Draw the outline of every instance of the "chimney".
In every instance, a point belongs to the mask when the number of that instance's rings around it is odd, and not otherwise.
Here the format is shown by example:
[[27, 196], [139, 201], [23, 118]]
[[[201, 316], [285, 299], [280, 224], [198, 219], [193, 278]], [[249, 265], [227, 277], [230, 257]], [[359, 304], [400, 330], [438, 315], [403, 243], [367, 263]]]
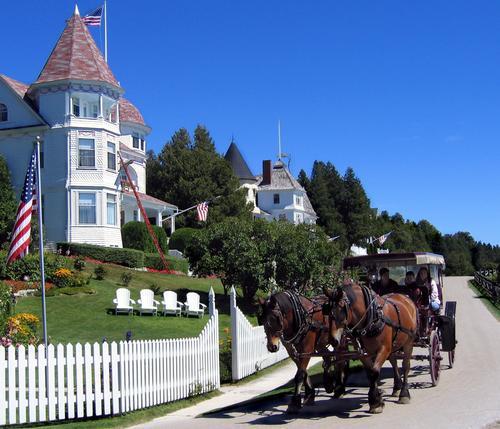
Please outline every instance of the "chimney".
[[263, 177], [261, 183], [259, 184], [263, 186], [266, 185], [270, 185], [271, 183], [271, 175], [272, 167], [271, 160], [264, 160], [263, 163]]

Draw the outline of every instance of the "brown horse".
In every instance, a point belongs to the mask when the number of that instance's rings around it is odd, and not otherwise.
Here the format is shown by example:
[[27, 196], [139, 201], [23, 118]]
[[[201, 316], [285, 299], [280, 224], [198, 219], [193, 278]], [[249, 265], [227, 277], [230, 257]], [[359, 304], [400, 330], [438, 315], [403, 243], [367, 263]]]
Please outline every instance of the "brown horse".
[[[294, 363], [298, 366], [295, 378], [295, 389], [288, 412], [296, 412], [302, 407], [301, 390], [304, 384], [305, 392], [304, 405], [313, 405], [315, 397], [315, 391], [307, 372], [307, 367], [310, 360], [310, 354], [316, 352], [328, 353], [327, 347], [330, 341], [328, 315], [323, 314], [323, 306], [328, 302], [328, 298], [322, 294], [311, 299], [287, 291], [274, 294], [267, 300], [260, 299], [262, 311], [259, 321], [264, 327], [267, 339], [267, 347], [270, 352], [277, 352], [281, 341]], [[323, 364], [324, 372], [323, 377], [325, 389], [330, 394], [335, 388], [335, 396], [339, 397], [345, 390], [345, 383], [346, 373], [343, 366], [339, 365], [333, 372], [331, 366], [331, 357], [325, 355]]]
[[[324, 290], [330, 300], [331, 334], [334, 344], [342, 339], [343, 335], [348, 335], [359, 340], [364, 355], [361, 359], [367, 373], [370, 384], [368, 397], [370, 408], [370, 413], [381, 413], [384, 405], [381, 389], [377, 388], [381, 367], [388, 358], [394, 369], [394, 379], [393, 396], [399, 396], [399, 403], [406, 404], [411, 400], [407, 381], [414, 342], [417, 331], [417, 308], [410, 298], [402, 294], [394, 293], [380, 297], [367, 287], [354, 283], [347, 282], [341, 287], [337, 287], [333, 291]], [[398, 357], [403, 359], [403, 377], [402, 381], [397, 362]]]

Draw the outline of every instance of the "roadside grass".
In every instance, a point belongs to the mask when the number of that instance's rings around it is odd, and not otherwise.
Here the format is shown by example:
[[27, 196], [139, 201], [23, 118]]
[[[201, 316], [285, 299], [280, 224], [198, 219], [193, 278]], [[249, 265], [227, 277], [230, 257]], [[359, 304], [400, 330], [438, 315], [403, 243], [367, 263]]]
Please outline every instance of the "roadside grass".
[[479, 298], [490, 312], [496, 319], [500, 321], [500, 304], [496, 304], [486, 295], [482, 292], [480, 287], [476, 284], [474, 280], [469, 280], [468, 283], [469, 287], [476, 293], [477, 298]]
[[[186, 408], [220, 395], [221, 391], [214, 391], [209, 393], [192, 397], [185, 399], [169, 403], [131, 412], [127, 414], [104, 417], [100, 417], [92, 419], [86, 419], [70, 421], [45, 423], [26, 425], [23, 427], [38, 427], [45, 426], [57, 428], [61, 427], [65, 429], [123, 428], [147, 422], [171, 413], [183, 408]], [[18, 426], [10, 426], [13, 428]]]
[[[128, 330], [132, 332], [132, 339], [154, 339], [191, 337], [199, 334], [207, 322], [207, 314], [203, 318], [162, 316], [115, 315], [113, 310], [116, 291], [121, 286], [121, 274], [126, 271], [132, 273], [132, 280], [129, 286], [132, 299], [137, 300], [141, 289], [148, 288], [153, 284], [164, 290], [173, 290], [177, 292], [179, 301], [184, 302], [187, 292], [194, 291], [200, 294], [201, 302], [208, 305], [208, 292], [212, 286], [216, 295], [216, 307], [219, 311], [220, 331], [221, 338], [225, 337], [230, 324], [229, 305], [229, 297], [223, 296], [223, 287], [218, 279], [199, 279], [186, 276], [138, 271], [110, 264], [103, 264], [107, 272], [104, 280], [99, 281], [92, 277], [89, 286], [97, 291], [92, 295], [59, 295], [46, 298], [47, 316], [47, 328], [51, 343], [70, 343], [100, 342], [105, 338], [108, 342], [124, 340]], [[26, 312], [35, 313], [41, 320], [41, 297], [25, 297], [17, 300], [16, 313]], [[237, 302], [252, 323], [256, 324], [255, 313], [258, 307]], [[96, 264], [88, 262], [82, 274], [89, 277], [93, 272]], [[156, 296], [157, 300], [161, 301], [163, 296]]]

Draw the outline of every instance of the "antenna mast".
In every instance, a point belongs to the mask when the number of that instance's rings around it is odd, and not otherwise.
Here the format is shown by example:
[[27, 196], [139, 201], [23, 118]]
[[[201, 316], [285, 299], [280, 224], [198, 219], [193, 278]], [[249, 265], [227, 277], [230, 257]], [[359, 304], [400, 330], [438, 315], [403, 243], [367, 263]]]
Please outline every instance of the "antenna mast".
[[281, 143], [281, 131], [280, 120], [278, 120], [278, 160], [282, 161], [281, 160], [282, 156]]

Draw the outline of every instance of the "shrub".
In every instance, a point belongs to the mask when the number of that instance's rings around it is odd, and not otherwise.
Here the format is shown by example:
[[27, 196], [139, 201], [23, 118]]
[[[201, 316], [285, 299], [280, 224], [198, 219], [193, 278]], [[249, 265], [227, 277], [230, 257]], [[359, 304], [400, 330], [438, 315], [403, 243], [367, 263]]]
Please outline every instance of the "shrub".
[[153, 291], [154, 295], [161, 295], [162, 292], [161, 287], [154, 283], [151, 283], [149, 287], [149, 289]]
[[107, 272], [103, 265], [99, 265], [95, 267], [94, 272], [96, 279], [100, 281], [104, 279], [107, 273]]
[[121, 281], [123, 286], [127, 287], [129, 286], [133, 276], [132, 277], [132, 273], [127, 271], [123, 271], [121, 275]]
[[[35, 253], [36, 254], [30, 254], [9, 264], [5, 269], [5, 277], [12, 280], [23, 280], [27, 277], [30, 281], [40, 281], [39, 254]], [[58, 269], [67, 267], [68, 262], [65, 258], [49, 253], [44, 253], [45, 275], [46, 279], [53, 282], [54, 278], [54, 274]]]
[[[182, 259], [165, 256], [168, 264], [168, 269], [185, 273], [186, 275], [188, 272], [189, 264], [186, 259]], [[145, 267], [150, 268], [161, 271], [166, 269], [165, 268], [159, 255], [154, 253], [144, 254], [144, 263]]]
[[[156, 252], [157, 250], [149, 233], [146, 224], [142, 222], [133, 221], [125, 224], [122, 228], [122, 236], [123, 246], [126, 248], [130, 248], [140, 250], [146, 252]], [[165, 232], [162, 227], [153, 226], [152, 227], [161, 249], [166, 253], [168, 250], [168, 240]]]
[[64, 243], [60, 242], [58, 246], [64, 254], [69, 249], [71, 254], [87, 257], [100, 261], [109, 263], [113, 263], [133, 268], [139, 268], [144, 266], [144, 256], [143, 252], [137, 250], [106, 247], [88, 244], [72, 243]]
[[65, 268], [61, 268], [55, 271], [53, 281], [55, 285], [59, 288], [71, 287], [73, 284], [73, 274], [69, 269]]
[[8, 284], [0, 281], [0, 335], [3, 335], [6, 327], [7, 320], [11, 315], [13, 311], [13, 306], [12, 293], [11, 289]]
[[219, 346], [219, 356], [220, 378], [221, 382], [232, 382], [232, 361], [231, 338], [228, 327], [224, 329], [225, 338], [220, 339]]
[[74, 260], [74, 268], [78, 271], [82, 271], [83, 269], [86, 265], [86, 263], [83, 257], [79, 256]]
[[16, 315], [9, 317], [7, 321], [7, 328], [4, 335], [1, 340], [2, 345], [8, 345], [12, 344], [16, 345], [25, 344], [23, 345], [32, 344], [37, 344], [39, 340], [36, 334], [39, 321], [38, 317], [30, 313], [21, 313]]
[[180, 228], [174, 232], [170, 238], [169, 245], [169, 249], [174, 249], [178, 250], [184, 254], [186, 247], [192, 242], [193, 236], [199, 232], [199, 230], [192, 228]]

